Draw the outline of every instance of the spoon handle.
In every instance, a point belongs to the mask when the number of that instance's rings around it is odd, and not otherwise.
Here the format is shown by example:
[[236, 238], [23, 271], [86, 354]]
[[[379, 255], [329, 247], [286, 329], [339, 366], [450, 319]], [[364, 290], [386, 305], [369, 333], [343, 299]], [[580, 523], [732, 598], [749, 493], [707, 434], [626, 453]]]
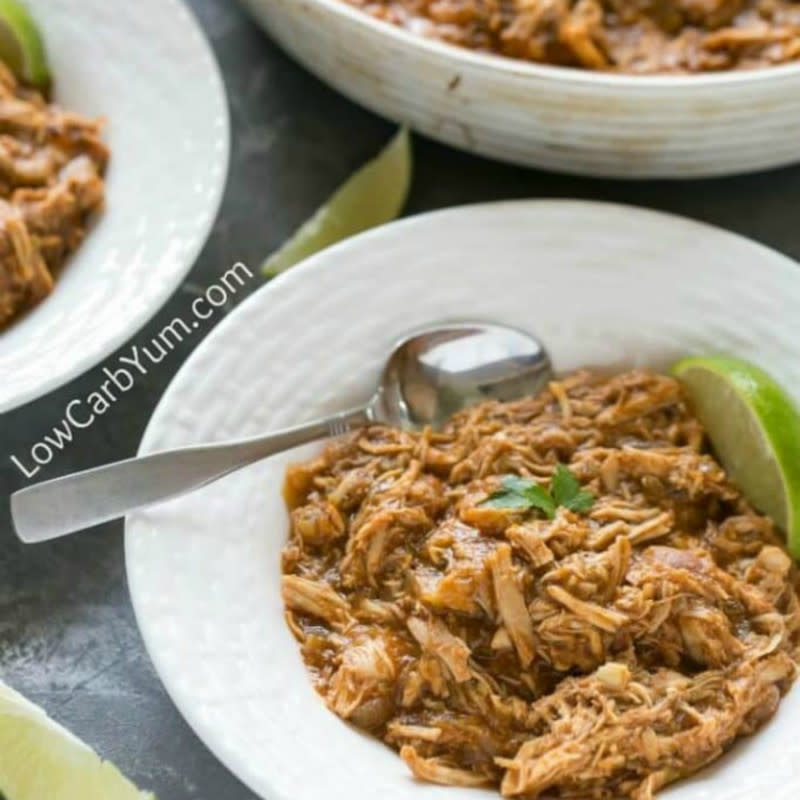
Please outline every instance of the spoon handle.
[[28, 543], [50, 540], [116, 518], [139, 508], [175, 497], [216, 480], [231, 472], [269, 456], [315, 440], [339, 435], [372, 422], [371, 409], [364, 407], [266, 435], [233, 442], [187, 447], [124, 460], [26, 487], [11, 496], [11, 512], [18, 538]]

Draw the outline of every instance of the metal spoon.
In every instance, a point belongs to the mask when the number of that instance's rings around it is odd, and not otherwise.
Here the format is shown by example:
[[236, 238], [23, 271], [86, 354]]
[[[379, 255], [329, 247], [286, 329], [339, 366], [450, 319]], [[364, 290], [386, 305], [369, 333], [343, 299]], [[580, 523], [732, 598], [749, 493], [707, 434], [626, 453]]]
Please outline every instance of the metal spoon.
[[366, 406], [274, 433], [235, 442], [188, 447], [125, 460], [30, 486], [11, 495], [12, 516], [19, 539], [29, 543], [49, 540], [123, 515], [133, 510], [183, 494], [266, 457], [315, 440], [340, 435], [375, 422], [408, 429], [441, 426], [453, 413], [484, 399], [509, 400], [538, 392], [552, 375], [548, 354], [536, 339], [517, 330], [495, 325], [467, 323], [426, 329], [399, 342], [387, 362], [378, 389]]

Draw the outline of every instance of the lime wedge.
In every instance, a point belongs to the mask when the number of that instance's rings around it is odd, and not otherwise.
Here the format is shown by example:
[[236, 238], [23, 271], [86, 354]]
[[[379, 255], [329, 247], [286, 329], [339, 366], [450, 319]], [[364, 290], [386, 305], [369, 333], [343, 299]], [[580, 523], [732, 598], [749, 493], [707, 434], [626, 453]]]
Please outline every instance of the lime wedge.
[[155, 800], [153, 795], [139, 791], [111, 763], [102, 761], [94, 751], [48, 717], [45, 712], [0, 682], [0, 795], [7, 800]]
[[294, 234], [282, 247], [265, 261], [262, 270], [265, 276], [272, 277], [322, 249], [355, 234], [395, 219], [401, 212], [405, 204], [410, 186], [412, 171], [412, 156], [409, 132], [403, 127], [378, 155], [355, 172]]
[[0, 58], [18, 79], [45, 91], [50, 85], [50, 76], [44, 44], [37, 27], [25, 6], [17, 0], [0, 0]]
[[756, 508], [771, 517], [776, 524], [786, 532], [789, 551], [800, 560], [800, 414], [789, 395], [765, 372], [751, 364], [730, 357], [688, 357], [674, 365], [671, 372], [685, 384], [692, 399], [697, 414], [707, 431], [713, 447], [729, 475]]

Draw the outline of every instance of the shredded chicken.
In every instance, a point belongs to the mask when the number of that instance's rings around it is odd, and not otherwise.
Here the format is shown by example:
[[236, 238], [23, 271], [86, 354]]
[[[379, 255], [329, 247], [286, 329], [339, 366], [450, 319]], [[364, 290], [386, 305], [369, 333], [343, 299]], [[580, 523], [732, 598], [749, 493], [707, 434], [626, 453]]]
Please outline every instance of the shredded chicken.
[[514, 572], [510, 545], [504, 544], [499, 546], [490, 558], [490, 568], [492, 573], [498, 612], [507, 632], [517, 651], [521, 665], [527, 667], [535, 656], [536, 645], [531, 617], [526, 606], [525, 598]]
[[50, 104], [36, 91], [19, 85], [4, 65], [0, 62], [0, 329], [51, 292], [54, 279], [66, 258], [83, 240], [90, 215], [102, 206], [104, 195], [103, 174], [110, 154], [100, 138], [100, 123]]
[[628, 73], [687, 73], [761, 67], [800, 59], [800, 2], [796, 0], [343, 0], [377, 18], [419, 34], [469, 48], [542, 63]]
[[[712, 762], [738, 737], [753, 732], [770, 717], [795, 677], [800, 659], [800, 579], [770, 520], [755, 512], [709, 452], [702, 427], [689, 408], [679, 384], [670, 378], [638, 370], [604, 380], [585, 372], [567, 376], [537, 396], [512, 403], [489, 402], [460, 413], [440, 432], [411, 433], [375, 426], [333, 443], [319, 458], [290, 468], [285, 487], [292, 528], [283, 556], [285, 613], [317, 688], [332, 711], [396, 748], [416, 778], [452, 786], [495, 785], [504, 796], [649, 800], [659, 788]], [[509, 473], [546, 486], [558, 463], [566, 465], [595, 502], [583, 513], [558, 507], [553, 520], [534, 510], [484, 504]]]

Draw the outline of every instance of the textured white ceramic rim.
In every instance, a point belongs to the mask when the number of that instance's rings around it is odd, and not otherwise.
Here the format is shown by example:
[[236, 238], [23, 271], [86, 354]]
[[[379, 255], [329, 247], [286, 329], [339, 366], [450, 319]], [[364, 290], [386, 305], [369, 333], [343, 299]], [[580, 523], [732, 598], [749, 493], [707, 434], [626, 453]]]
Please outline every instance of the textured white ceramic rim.
[[[359, 800], [376, 795], [369, 778], [372, 763], [380, 770], [377, 793], [392, 800], [427, 800], [433, 798], [468, 800], [494, 796], [474, 790], [438, 787], [412, 782], [399, 759], [382, 746], [348, 730], [313, 695], [291, 639], [274, 600], [254, 613], [281, 618], [270, 622], [279, 638], [265, 643], [246, 638], [259, 629], [258, 621], [250, 620], [245, 637], [249, 648], [242, 653], [240, 631], [233, 652], [226, 654], [227, 634], [212, 630], [220, 622], [209, 585], [192, 581], [186, 562], [192, 543], [209, 532], [220, 552], [215, 570], [231, 566], [221, 546], [226, 535], [236, 535], [236, 514], [253, 510], [243, 491], [274, 484], [277, 472], [290, 457], [278, 457], [272, 467], [268, 462], [249, 469], [257, 471], [227, 479], [242, 484], [212, 485], [203, 499], [196, 498], [193, 517], [189, 497], [129, 517], [126, 522], [126, 565], [133, 607], [146, 647], [167, 691], [195, 732], [226, 766], [261, 797], [279, 800], [312, 800], [324, 792], [334, 800]], [[682, 326], [693, 327], [694, 314], [710, 303], [728, 313], [725, 298], [736, 295], [733, 314], [739, 315], [750, 307], [750, 281], [732, 291], [723, 280], [722, 266], [732, 260], [739, 265], [737, 279], [752, 268], [759, 277], [758, 291], [753, 291], [752, 312], [760, 318], [749, 331], [739, 335], [736, 321], [713, 318], [703, 336], [727, 336], [727, 347], [743, 349], [742, 355], [756, 358], [755, 331], [770, 330], [778, 319], [790, 319], [791, 306], [800, 299], [800, 264], [764, 246], [706, 224], [659, 212], [604, 203], [538, 200], [485, 204], [445, 210], [406, 219], [360, 235], [314, 256], [252, 295], [216, 327], [185, 363], [165, 393], [148, 426], [139, 449], [140, 455], [165, 446], [193, 442], [199, 416], [208, 415], [209, 390], [226, 382], [225, 356], [234, 345], [238, 362], [247, 359], [248, 376], [258, 366], [257, 343], [269, 328], [279, 324], [268, 320], [277, 314], [276, 300], [292, 305], [298, 292], [307, 300], [316, 296], [320, 307], [324, 305], [338, 266], [350, 268], [360, 256], [364, 276], [371, 265], [366, 253], [391, 252], [390, 243], [403, 239], [423, 249], [441, 235], [431, 236], [433, 225], [440, 231], [472, 230], [498, 221], [507, 214], [519, 225], [537, 226], [553, 247], [559, 247], [559, 236], [580, 236], [580, 221], [596, 215], [614, 220], [606, 244], [614, 250], [616, 243], [663, 227], [659, 248], [674, 242], [677, 248], [704, 243], [712, 251], [722, 243], [726, 252], [713, 271], [714, 281], [700, 281], [698, 303], [679, 318], [668, 318], [660, 333], [673, 347], [667, 357], [672, 360], [690, 346]], [[762, 778], [753, 771], [753, 759], [770, 751], [772, 779], [790, 783], [787, 792], [774, 794], [788, 800], [798, 779], [794, 768], [797, 747], [782, 746], [787, 720], [794, 720], [800, 708], [800, 693], [795, 689], [783, 703], [776, 720], [711, 768], [665, 792], [677, 800], [712, 800], [722, 786], [729, 800], [750, 800]], [[299, 731], [318, 731], [317, 739], [310, 741], [308, 763], [289, 763], [277, 754], [242, 742], [242, 721], [226, 726], [226, 710], [241, 704], [250, 706], [236, 716], [251, 719], [253, 705], [286, 723], [287, 737], [296, 742]], [[585, 348], [611, 363], [618, 356], [629, 364], [631, 355], [649, 347], [647, 329], [638, 337], [630, 333], [623, 340], [612, 340], [600, 346], [594, 340]], [[221, 501], [233, 512], [223, 517], [225, 526], [210, 532], [197, 529], [213, 511], [209, 501]], [[350, 770], [339, 762], [351, 754], [355, 754], [351, 784], [359, 789], [348, 794], [336, 782], [335, 771]], [[261, 579], [262, 565], [235, 561], [237, 584]], [[249, 435], [255, 431], [242, 429], [241, 417], [233, 416], [232, 428], [214, 427], [212, 436]], [[247, 659], [250, 648], [260, 653], [255, 658], [265, 670], [254, 675], [247, 665], [230, 664], [231, 659]], [[286, 680], [268, 674], [272, 658], [278, 658], [284, 671], [288, 663], [297, 672]], [[635, 279], [636, 271], [631, 264], [619, 264], [621, 292]], [[578, 220], [573, 231], [571, 226], [552, 231], [545, 226], [558, 215]], [[797, 399], [800, 368], [792, 366], [785, 377]], [[553, 349], [572, 353], [567, 360], [575, 367], [575, 352], [583, 352], [583, 341]], [[784, 330], [780, 344], [784, 365], [787, 350], [796, 348], [796, 341]], [[259, 405], [259, 414], [277, 415], [282, 425], [293, 412], [283, 407], [266, 413]], [[244, 339], [250, 346], [245, 356], [240, 356], [243, 332], [256, 321], [262, 329], [248, 332]], [[270, 684], [264, 698], [253, 698], [253, 682], [261, 682]], [[175, 597], [186, 605], [186, 587], [193, 602], [202, 602], [200, 607], [175, 608]], [[326, 766], [314, 748], [325, 748], [330, 741], [332, 753]], [[290, 317], [284, 308], [284, 317], [305, 325], [300, 308], [293, 308]], [[542, 285], [539, 265], [534, 266], [529, 286]], [[767, 349], [758, 359], [768, 368], [776, 368]], [[458, 262], [451, 262], [449, 275], [457, 286]], [[615, 272], [618, 261], [601, 261], [603, 269]], [[558, 321], [563, 335], [568, 335], [569, 318]], [[313, 355], [299, 372], [315, 370]], [[265, 542], [254, 545], [256, 552], [276, 546]], [[486, 263], [487, 286], [491, 286], [492, 264]], [[386, 337], [388, 342], [407, 331], [398, 329]], [[328, 404], [336, 393], [336, 385], [321, 403]], [[210, 612], [218, 618], [205, 625], [204, 614]], [[501, 247], [494, 255], [499, 263], [505, 258]], [[207, 561], [211, 554], [202, 548], [199, 557]], [[230, 673], [239, 674], [242, 680], [230, 682]], [[310, 719], [292, 719], [291, 715], [308, 714]], [[401, 285], [407, 277], [399, 271], [396, 279]], [[348, 375], [343, 379], [352, 390], [353, 378]], [[293, 376], [291, 389], [303, 383]], [[603, 303], [602, 295], [592, 298], [592, 303]], [[632, 286], [629, 297], [636, 298], [637, 287]], [[173, 578], [183, 586], [175, 593]], [[263, 572], [263, 583], [269, 581], [270, 572]], [[163, 539], [177, 533], [170, 545]], [[219, 669], [215, 661], [229, 662]], [[258, 736], [248, 727], [246, 736]], [[400, 263], [408, 263], [406, 250]], [[344, 403], [355, 399], [347, 393]], [[391, 297], [392, 285], [384, 287]], [[658, 303], [651, 311], [658, 316]], [[272, 498], [271, 507], [281, 502]], [[519, 325], [519, 319], [506, 321]], [[362, 349], [375, 349], [372, 343]]]
[[800, 73], [800, 62], [778, 65], [756, 70], [730, 70], [712, 73], [669, 75], [634, 75], [599, 72], [542, 64], [479, 52], [451, 45], [432, 38], [416, 35], [398, 26], [383, 22], [340, 0], [309, 0], [348, 18], [370, 30], [377, 36], [402, 42], [409, 47], [425, 49], [445, 55], [454, 62], [460, 62], [511, 75], [544, 77], [573, 84], [604, 85], [616, 88], [628, 87], [637, 88], [676, 88], [688, 83], [692, 85], [751, 84], [770, 82], [784, 75], [793, 76]]
[[[215, 111], [223, 122], [219, 132], [218, 149], [222, 156], [222, 162], [218, 171], [219, 177], [210, 196], [211, 200], [197, 219], [192, 245], [187, 247], [182, 262], [182, 270], [173, 274], [171, 283], [164, 283], [158, 293], [154, 293], [151, 307], [131, 318], [128, 331], [108, 340], [102, 350], [77, 362], [70, 374], [54, 378], [51, 385], [45, 385], [33, 395], [39, 396], [77, 376], [114, 350], [148, 322], [159, 310], [192, 268], [206, 241], [218, 214], [227, 182], [230, 162], [230, 144], [231, 138], [230, 121], [225, 84], [217, 59], [199, 23], [192, 12], [184, 5], [183, 0], [160, 0], [166, 5], [172, 6], [174, 12], [182, 17], [186, 26], [186, 34], [193, 37], [200, 48], [204, 51], [208, 70], [214, 86], [214, 96], [210, 98], [217, 107]], [[25, 402], [24, 398], [15, 403]]]
[[[175, 15], [182, 26], [185, 36], [193, 39], [205, 63], [206, 76], [212, 89], [209, 95], [209, 108], [218, 125], [216, 149], [221, 161], [209, 175], [217, 175], [218, 179], [207, 194], [209, 201], [195, 218], [194, 229], [186, 231], [186, 238], [190, 243], [185, 248], [179, 260], [179, 265], [150, 292], [147, 305], [139, 305], [115, 335], [98, 340], [90, 338], [84, 342], [64, 370], [55, 369], [43, 374], [40, 380], [0, 397], [0, 414], [44, 395], [84, 373], [125, 342], [153, 317], [191, 269], [205, 242], [217, 216], [226, 184], [230, 154], [230, 122], [224, 81], [213, 51], [193, 13], [179, 0], [160, 0], [164, 7], [163, 13]], [[104, 210], [106, 214], [114, 214], [113, 208]], [[80, 258], [80, 250], [72, 258]], [[155, 124], [152, 131], [157, 135]]]

